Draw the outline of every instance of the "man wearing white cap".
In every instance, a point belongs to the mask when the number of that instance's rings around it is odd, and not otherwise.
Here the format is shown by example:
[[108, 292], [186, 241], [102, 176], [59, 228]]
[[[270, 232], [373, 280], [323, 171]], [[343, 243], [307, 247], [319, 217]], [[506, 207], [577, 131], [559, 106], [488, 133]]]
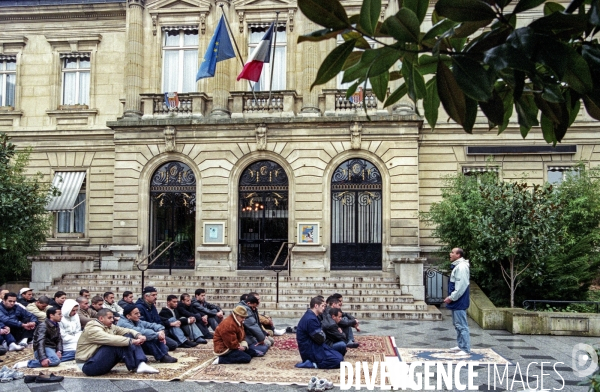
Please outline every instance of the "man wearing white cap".
[[19, 297], [17, 301], [20, 304], [26, 308], [28, 305], [36, 302], [36, 300], [33, 296], [33, 289], [29, 288], [25, 287], [27, 288], [22, 288], [19, 292]]

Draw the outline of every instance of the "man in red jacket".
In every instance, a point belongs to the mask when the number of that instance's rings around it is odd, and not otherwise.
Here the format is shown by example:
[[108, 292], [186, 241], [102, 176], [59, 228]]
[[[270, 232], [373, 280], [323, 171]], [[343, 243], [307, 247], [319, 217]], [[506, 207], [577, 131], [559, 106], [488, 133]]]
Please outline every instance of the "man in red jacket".
[[247, 310], [242, 306], [236, 306], [230, 316], [225, 319], [219, 325], [216, 329], [213, 339], [214, 345], [214, 353], [217, 357], [213, 364], [232, 364], [249, 363], [253, 357], [265, 355], [249, 347], [245, 339], [245, 335], [243, 323], [248, 316]]

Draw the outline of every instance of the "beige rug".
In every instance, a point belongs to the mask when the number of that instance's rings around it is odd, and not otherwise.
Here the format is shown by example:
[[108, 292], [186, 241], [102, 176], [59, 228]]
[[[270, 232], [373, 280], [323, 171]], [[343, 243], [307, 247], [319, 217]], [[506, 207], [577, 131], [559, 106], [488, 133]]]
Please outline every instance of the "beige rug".
[[455, 357], [453, 352], [449, 349], [410, 348], [397, 348], [401, 361], [409, 363], [414, 362], [425, 362], [430, 361], [439, 362], [441, 361], [455, 364], [462, 361], [467, 362], [477, 362], [482, 365], [487, 364], [501, 364], [503, 365], [510, 362], [490, 348], [482, 349], [472, 349], [470, 356], [461, 357], [459, 358]]

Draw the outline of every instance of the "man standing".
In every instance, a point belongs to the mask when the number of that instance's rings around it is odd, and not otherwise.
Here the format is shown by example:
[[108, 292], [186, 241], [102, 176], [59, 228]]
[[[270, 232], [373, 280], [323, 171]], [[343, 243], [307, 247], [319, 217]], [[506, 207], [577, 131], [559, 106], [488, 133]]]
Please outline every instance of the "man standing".
[[451, 349], [458, 352], [454, 356], [461, 357], [470, 356], [470, 335], [467, 318], [467, 310], [470, 304], [469, 292], [470, 274], [470, 265], [468, 260], [464, 259], [464, 251], [460, 248], [454, 248], [450, 253], [451, 268], [452, 270], [448, 286], [449, 296], [444, 300], [446, 307], [452, 311], [452, 320], [457, 333], [457, 340], [458, 346]]
[[[156, 307], [157, 291], [153, 286], [148, 286], [143, 289], [143, 296], [136, 301], [135, 306], [139, 309], [142, 320], [152, 323], [160, 324], [166, 327], [159, 315]], [[175, 350], [179, 345], [179, 343], [167, 336], [165, 336], [166, 343], [170, 351]], [[180, 327], [172, 327], [176, 329]]]
[[26, 310], [33, 314], [37, 318], [39, 322], [43, 322], [46, 318], [46, 310], [49, 304], [50, 300], [47, 296], [42, 295], [33, 303], [29, 304], [26, 308]]
[[240, 364], [249, 363], [253, 357], [262, 356], [263, 353], [250, 348], [245, 340], [245, 334], [243, 324], [248, 315], [246, 309], [238, 304], [234, 309], [231, 315], [229, 316], [219, 325], [215, 331], [213, 340], [214, 344], [214, 354], [218, 356], [212, 364]]
[[75, 359], [75, 351], [64, 351], [63, 342], [59, 325], [62, 318], [62, 310], [51, 307], [46, 310], [47, 318], [39, 324], [34, 333], [34, 341], [33, 346], [35, 359], [27, 361], [27, 368], [51, 367], [58, 366], [63, 361], [69, 361]]
[[321, 323], [318, 317], [323, 313], [325, 306], [324, 301], [322, 297], [315, 297], [311, 299], [310, 307], [298, 323], [296, 338], [301, 357], [304, 362], [296, 364], [296, 367], [307, 368], [334, 369], [339, 368], [343, 358], [342, 354], [330, 347], [325, 343], [326, 337], [321, 327]]
[[123, 360], [128, 370], [140, 373], [158, 373], [158, 370], [146, 364], [147, 358], [140, 346], [147, 340], [143, 335], [135, 331], [113, 325], [113, 313], [108, 309], [102, 309], [97, 313], [98, 319], [89, 321], [78, 342], [75, 358], [82, 370], [87, 376], [98, 376], [108, 373], [118, 363]]
[[152, 323], [140, 320], [140, 310], [134, 305], [128, 305], [123, 311], [124, 316], [118, 321], [117, 326], [137, 331], [146, 337], [146, 341], [142, 344], [142, 348], [145, 354], [151, 355], [157, 360], [162, 363], [173, 363], [177, 362], [177, 359], [172, 357], [168, 354], [168, 349], [165, 343], [165, 336], [164, 326], [160, 324]]
[[208, 316], [208, 322], [212, 329], [215, 331], [220, 322], [223, 320], [223, 313], [221, 309], [217, 306], [213, 304], [206, 302], [206, 291], [203, 289], [197, 289], [195, 292], [195, 298], [192, 302], [192, 307], [193, 307], [202, 314]]
[[78, 315], [79, 315], [81, 327], [84, 329], [86, 325], [91, 319], [95, 319], [97, 314], [96, 310], [95, 310], [89, 306], [89, 299], [83, 296], [79, 296], [76, 300], [79, 305]]
[[10, 332], [19, 344], [26, 345], [28, 340], [32, 340], [34, 332], [38, 319], [24, 308], [16, 305], [17, 299], [17, 294], [10, 292], [5, 294], [3, 303], [0, 306], [0, 323], [10, 328]]

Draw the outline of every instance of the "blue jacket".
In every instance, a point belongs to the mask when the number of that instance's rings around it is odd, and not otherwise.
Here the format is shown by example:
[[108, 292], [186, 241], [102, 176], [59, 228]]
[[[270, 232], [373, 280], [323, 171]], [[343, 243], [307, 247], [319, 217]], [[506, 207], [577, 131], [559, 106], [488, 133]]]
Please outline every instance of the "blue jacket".
[[149, 340], [154, 340], [158, 338], [158, 332], [163, 330], [166, 328], [161, 324], [152, 323], [141, 320], [140, 319], [137, 323], [130, 320], [125, 317], [121, 317], [118, 322], [117, 325], [121, 327], [131, 329], [136, 331], [140, 333], [145, 336]]
[[[296, 338], [302, 361], [309, 360], [317, 365], [318, 368], [325, 369], [332, 369], [339, 368], [340, 364], [343, 360], [343, 356], [337, 351], [328, 346], [325, 342], [325, 336], [321, 327], [321, 323], [313, 311], [308, 309], [298, 324]], [[316, 342], [321, 340], [321, 344]]]
[[5, 308], [3, 302], [0, 306], [0, 323], [11, 328], [22, 328], [22, 324], [27, 323], [32, 321], [38, 323], [38, 318], [25, 309], [20, 306], [16, 304], [10, 309]]
[[150, 305], [141, 297], [136, 301], [135, 305], [139, 310], [141, 314], [141, 320], [151, 323], [155, 323], [161, 325], [166, 326], [163, 321], [160, 317], [155, 305]]
[[452, 302], [446, 305], [446, 309], [457, 310], [464, 310], [468, 309], [470, 302], [469, 288], [470, 280], [470, 268], [469, 261], [461, 258], [452, 263], [451, 268], [452, 270], [448, 286], [448, 294], [451, 298]]

